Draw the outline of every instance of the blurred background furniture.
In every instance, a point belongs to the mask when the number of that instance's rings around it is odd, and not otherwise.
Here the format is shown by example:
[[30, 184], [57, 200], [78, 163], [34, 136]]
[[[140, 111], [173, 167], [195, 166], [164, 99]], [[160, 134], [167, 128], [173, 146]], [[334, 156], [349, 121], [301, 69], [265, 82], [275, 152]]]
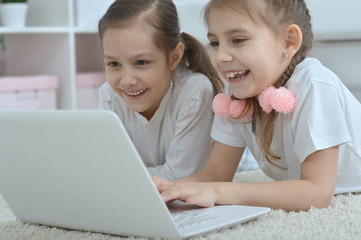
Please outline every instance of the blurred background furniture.
[[[86, 85], [77, 83], [78, 76], [82, 74], [100, 73], [104, 71], [102, 56], [97, 33], [97, 24], [98, 20], [114, 0], [28, 0], [28, 10], [25, 28], [0, 27], [0, 43], [0, 75], [15, 76], [54, 75], [58, 77], [59, 85], [57, 92], [57, 104], [59, 109], [79, 109], [78, 89]], [[361, 76], [358, 72], [361, 67], [361, 0], [346, 0], [341, 3], [336, 0], [307, 0], [310, 9], [315, 37], [315, 44], [311, 54], [320, 60], [325, 65], [335, 72], [357, 98], [361, 102]], [[181, 27], [184, 31], [193, 35], [207, 46], [208, 42], [206, 35], [207, 31], [203, 20], [202, 9], [209, 0], [174, 0], [178, 9]], [[104, 74], [100, 81], [105, 81]], [[96, 91], [97, 86], [93, 85]]]

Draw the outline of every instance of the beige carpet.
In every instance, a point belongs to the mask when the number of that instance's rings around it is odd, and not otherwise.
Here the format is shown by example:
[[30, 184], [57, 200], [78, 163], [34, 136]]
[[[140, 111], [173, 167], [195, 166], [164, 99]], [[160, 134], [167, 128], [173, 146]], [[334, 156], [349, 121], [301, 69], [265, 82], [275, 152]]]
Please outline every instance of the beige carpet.
[[[234, 240], [243, 239], [283, 239], [287, 240], [298, 239], [302, 240], [313, 239], [321, 240], [344, 239], [353, 239], [357, 240], [361, 239], [361, 194], [347, 194], [334, 197], [332, 205], [326, 209], [311, 209], [306, 212], [286, 212], [279, 210], [274, 210], [266, 215], [252, 221], [216, 233], [212, 233], [204, 237], [198, 237], [192, 239], [210, 239], [214, 240], [225, 239], [230, 239]], [[16, 219], [6, 204], [0, 195], [0, 240], [18, 240], [29, 239], [36, 240], [45, 239], [68, 240], [78, 239], [89, 240], [120, 240], [124, 238], [102, 234], [66, 230], [55, 228], [24, 223]], [[271, 181], [260, 170], [256, 171], [237, 173], [234, 181], [246, 181], [250, 182]], [[145, 239], [143, 238], [125, 238], [128, 239]]]

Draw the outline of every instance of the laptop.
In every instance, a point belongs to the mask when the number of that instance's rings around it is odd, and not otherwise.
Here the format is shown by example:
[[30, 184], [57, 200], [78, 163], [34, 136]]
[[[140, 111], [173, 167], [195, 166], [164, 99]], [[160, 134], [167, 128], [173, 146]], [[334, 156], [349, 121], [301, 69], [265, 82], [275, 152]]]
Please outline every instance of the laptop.
[[[201, 208], [176, 201], [168, 206], [163, 202], [142, 160], [121, 121], [113, 112], [98, 110], [39, 110], [35, 111], [19, 110], [0, 111], [0, 193], [16, 217], [25, 222], [62, 228], [95, 232], [124, 236], [157, 237], [173, 239], [182, 239], [215, 231], [254, 219], [270, 211], [270, 208], [246, 206], [221, 205], [210, 208]], [[180, 220], [186, 220], [187, 216], [194, 220], [202, 220], [198, 223], [184, 222], [176, 223]]]

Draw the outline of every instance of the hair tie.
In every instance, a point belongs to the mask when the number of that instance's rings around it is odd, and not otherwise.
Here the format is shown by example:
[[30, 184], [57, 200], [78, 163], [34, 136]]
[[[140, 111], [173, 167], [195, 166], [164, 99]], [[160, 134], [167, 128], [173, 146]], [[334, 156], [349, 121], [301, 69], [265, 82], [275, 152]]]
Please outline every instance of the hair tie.
[[180, 29], [179, 32], [181, 35], [183, 33], [183, 29]]
[[[273, 86], [268, 86], [259, 96], [259, 103], [262, 108], [265, 112], [270, 113], [272, 109], [278, 112], [287, 114], [294, 111], [296, 104], [296, 98], [294, 93], [284, 87], [277, 89]], [[216, 95], [213, 101], [212, 105], [214, 113], [219, 116], [223, 118], [238, 118], [245, 110], [246, 100], [232, 100], [230, 95], [222, 93]], [[247, 111], [242, 118], [243, 119], [252, 117], [252, 115], [255, 107], [251, 106]]]

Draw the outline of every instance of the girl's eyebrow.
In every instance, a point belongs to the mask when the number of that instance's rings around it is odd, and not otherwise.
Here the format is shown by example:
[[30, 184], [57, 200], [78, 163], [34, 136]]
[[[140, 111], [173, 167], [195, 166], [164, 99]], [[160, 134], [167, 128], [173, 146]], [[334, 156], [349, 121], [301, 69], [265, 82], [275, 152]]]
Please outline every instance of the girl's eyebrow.
[[[136, 58], [149, 57], [153, 56], [153, 53], [151, 52], [139, 52], [141, 53], [137, 53], [129, 57], [132, 58]], [[117, 57], [109, 56], [111, 55], [104, 54], [104, 58], [109, 59], [117, 59]]]
[[137, 58], [144, 57], [148, 57], [153, 56], [153, 53], [151, 52], [139, 52], [141, 53], [137, 53], [132, 56], [132, 57]]
[[104, 55], [104, 58], [107, 59], [114, 59], [114, 57], [106, 55]]
[[[236, 33], [249, 33], [249, 31], [243, 28], [239, 27], [238, 28], [232, 29], [225, 32], [224, 31], [224, 35], [232, 35]], [[211, 33], [213, 32], [208, 32], [207, 36], [209, 37], [207, 38], [214, 37], [215, 37], [215, 34]]]
[[209, 38], [216, 36], [212, 33], [210, 32], [209, 32], [207, 34], [208, 39]]

